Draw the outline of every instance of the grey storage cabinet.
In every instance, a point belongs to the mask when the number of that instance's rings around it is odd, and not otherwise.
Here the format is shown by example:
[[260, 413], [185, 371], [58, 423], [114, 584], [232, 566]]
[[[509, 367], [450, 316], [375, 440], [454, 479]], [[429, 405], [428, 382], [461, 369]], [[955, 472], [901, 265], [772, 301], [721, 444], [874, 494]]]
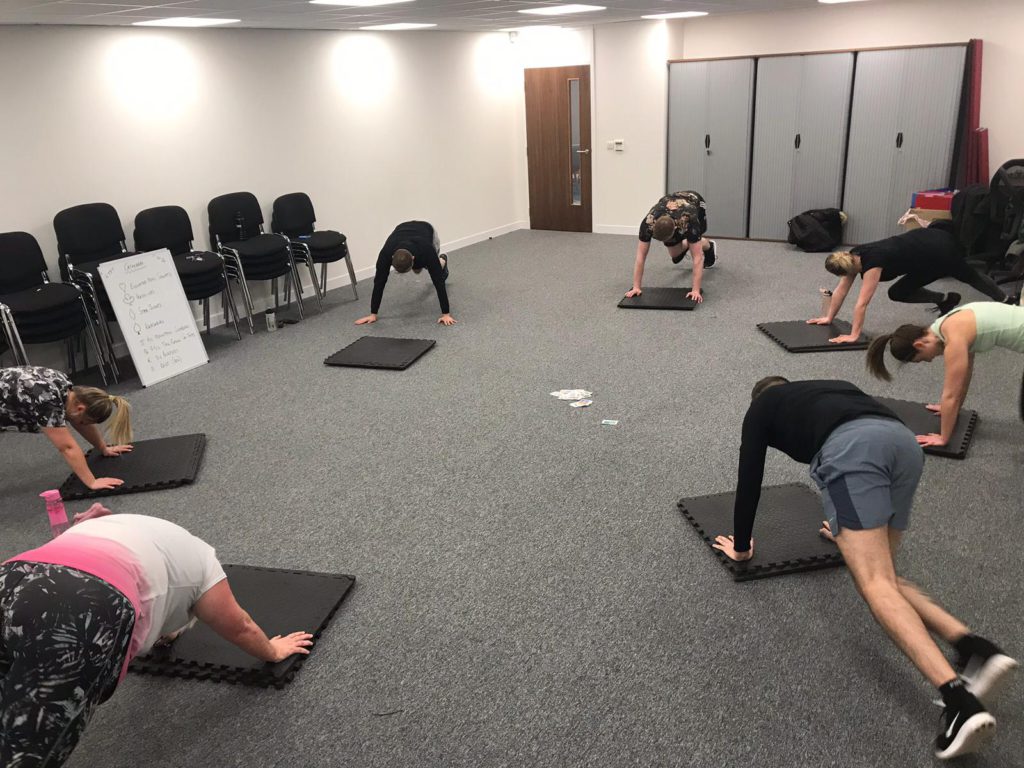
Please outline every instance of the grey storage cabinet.
[[672, 63], [669, 69], [669, 99], [667, 191], [696, 190], [707, 201], [709, 234], [730, 237], [746, 237], [749, 195], [750, 131], [753, 103], [754, 58]]
[[844, 239], [850, 243], [862, 243], [896, 234], [899, 230], [897, 219], [910, 205], [912, 193], [918, 190], [946, 186], [950, 175], [965, 59], [965, 46], [958, 45], [906, 49], [860, 52], [857, 59], [850, 127], [844, 199], [844, 208], [849, 216]]
[[752, 169], [749, 237], [785, 240], [788, 235], [787, 221], [802, 211], [814, 208], [839, 207], [842, 193], [843, 165], [854, 58], [852, 52], [763, 58], [758, 60]]

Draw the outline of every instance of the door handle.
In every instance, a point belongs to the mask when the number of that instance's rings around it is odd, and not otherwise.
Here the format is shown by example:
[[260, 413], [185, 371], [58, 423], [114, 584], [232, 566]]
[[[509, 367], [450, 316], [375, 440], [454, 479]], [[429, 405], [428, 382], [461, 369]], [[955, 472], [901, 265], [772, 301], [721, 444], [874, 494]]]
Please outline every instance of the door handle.
[[901, 148], [903, 143], [903, 132], [898, 132], [896, 139], [896, 148]]
[[794, 144], [794, 148], [799, 149], [801, 145], [801, 134], [797, 133], [795, 137]]
[[588, 154], [590, 153], [590, 149], [579, 149], [575, 150], [577, 154]]

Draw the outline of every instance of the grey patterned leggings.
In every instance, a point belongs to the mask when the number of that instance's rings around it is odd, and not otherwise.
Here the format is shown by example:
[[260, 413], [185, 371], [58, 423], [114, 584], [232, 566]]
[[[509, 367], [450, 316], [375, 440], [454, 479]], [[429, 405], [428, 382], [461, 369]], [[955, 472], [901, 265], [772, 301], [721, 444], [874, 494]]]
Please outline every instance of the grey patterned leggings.
[[113, 694], [130, 641], [136, 616], [131, 602], [119, 591], [98, 578], [70, 568], [29, 562], [12, 562], [0, 566], [0, 766], [7, 768], [28, 768], [60, 766], [70, 757], [96, 706]]

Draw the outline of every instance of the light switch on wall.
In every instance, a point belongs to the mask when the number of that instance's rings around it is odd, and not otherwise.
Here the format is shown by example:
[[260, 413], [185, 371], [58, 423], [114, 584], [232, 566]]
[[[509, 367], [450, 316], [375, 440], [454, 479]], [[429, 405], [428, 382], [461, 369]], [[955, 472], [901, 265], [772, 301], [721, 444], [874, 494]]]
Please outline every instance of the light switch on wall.
[[613, 140], [609, 140], [606, 145], [607, 150], [613, 150], [615, 147], [615, 143]]
[[624, 140], [618, 139], [613, 142], [614, 147], [614, 151], [619, 152], [623, 152], [625, 148]]

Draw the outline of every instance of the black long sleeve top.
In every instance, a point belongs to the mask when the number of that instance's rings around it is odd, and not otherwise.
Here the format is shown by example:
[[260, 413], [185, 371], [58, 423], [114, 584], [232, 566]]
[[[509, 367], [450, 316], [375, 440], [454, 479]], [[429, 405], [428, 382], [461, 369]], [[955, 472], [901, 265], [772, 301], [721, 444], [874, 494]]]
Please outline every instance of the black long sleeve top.
[[439, 253], [435, 249], [433, 242], [434, 229], [428, 222], [418, 221], [409, 221], [398, 225], [387, 239], [378, 256], [371, 305], [371, 314], [377, 314], [380, 306], [385, 286], [389, 278], [392, 256], [396, 250], [405, 249], [411, 252], [414, 257], [413, 269], [427, 269], [436, 290], [442, 314], [449, 314], [450, 310]]
[[866, 416], [875, 416], [897, 419], [895, 414], [851, 383], [837, 380], [807, 380], [771, 386], [752, 402], [744, 418], [734, 510], [734, 538], [736, 551], [748, 551], [762, 484], [767, 448], [772, 447], [782, 451], [796, 461], [809, 464], [833, 431], [845, 422]]

